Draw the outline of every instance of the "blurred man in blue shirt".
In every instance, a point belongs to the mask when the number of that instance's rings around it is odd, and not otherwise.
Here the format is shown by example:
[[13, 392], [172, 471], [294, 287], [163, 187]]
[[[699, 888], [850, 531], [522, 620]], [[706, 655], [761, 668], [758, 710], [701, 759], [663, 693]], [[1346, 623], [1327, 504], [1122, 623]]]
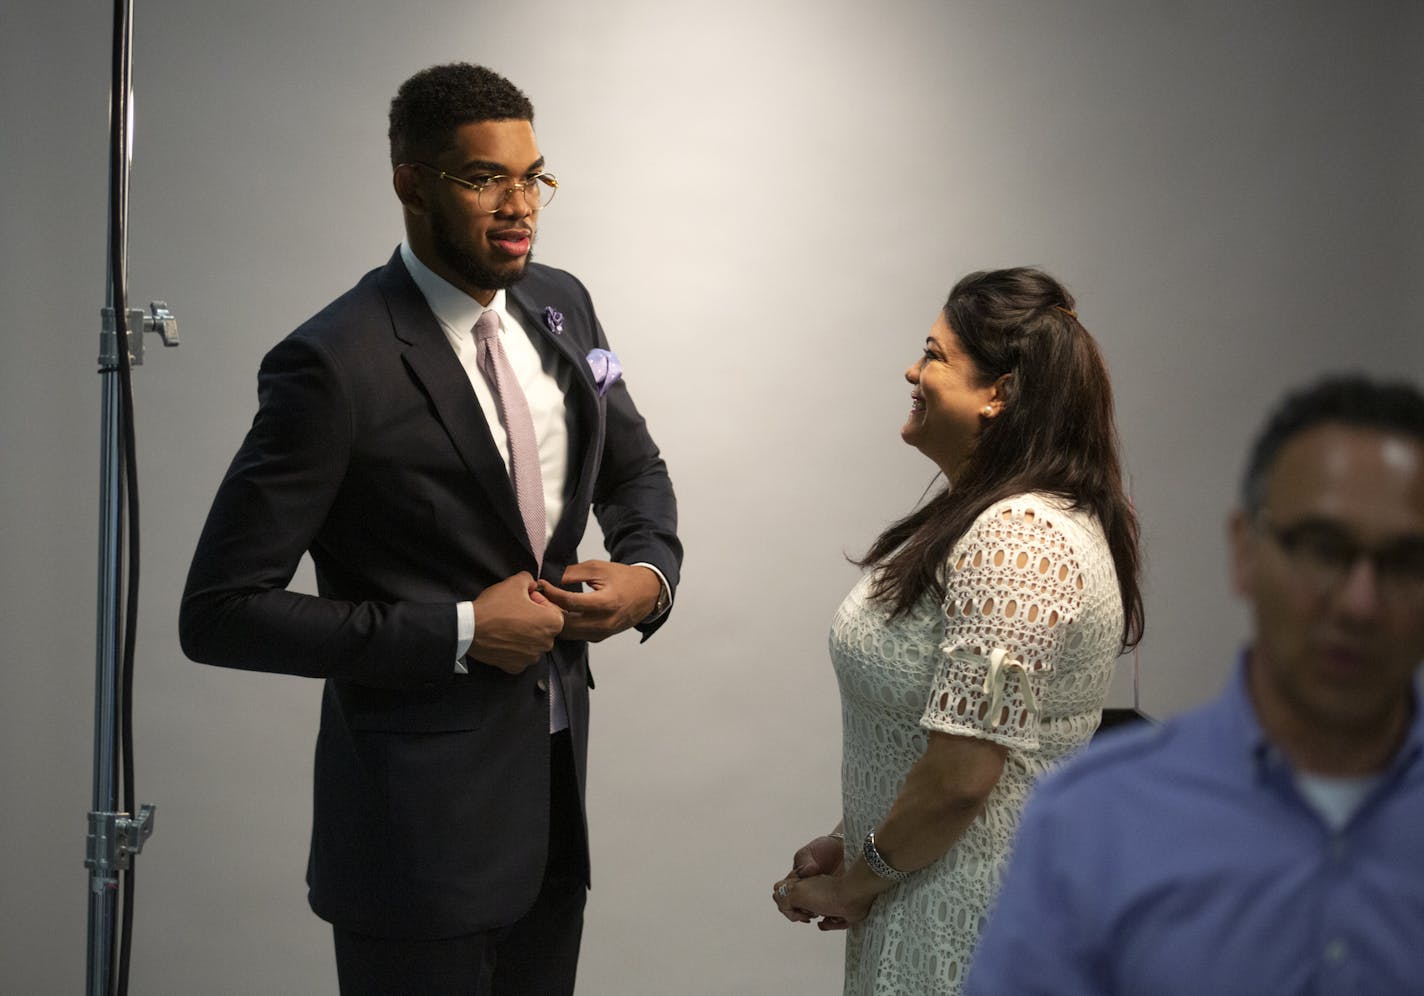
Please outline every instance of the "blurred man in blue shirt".
[[1229, 524], [1235, 586], [1252, 607], [1255, 635], [1221, 698], [1164, 724], [1107, 739], [1041, 785], [1026, 811], [999, 900], [976, 953], [966, 991], [971, 996], [1111, 994], [1398, 994], [1424, 992], [1424, 722], [1415, 675], [1424, 653], [1424, 395], [1411, 386], [1337, 377], [1287, 398], [1258, 438], [1245, 475], [1242, 505]]

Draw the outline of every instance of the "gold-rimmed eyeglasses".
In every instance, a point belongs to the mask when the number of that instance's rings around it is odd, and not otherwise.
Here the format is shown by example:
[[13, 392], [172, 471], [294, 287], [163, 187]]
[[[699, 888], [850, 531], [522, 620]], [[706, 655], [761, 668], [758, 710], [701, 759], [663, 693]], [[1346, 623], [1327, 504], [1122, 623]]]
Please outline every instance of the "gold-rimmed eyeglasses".
[[423, 161], [410, 161], [397, 166], [421, 167], [436, 173], [438, 177], [475, 193], [477, 206], [484, 213], [496, 213], [504, 206], [515, 191], [519, 191], [530, 208], [536, 210], [548, 205], [555, 197], [558, 187], [558, 180], [552, 173], [540, 172], [519, 182], [508, 176], [485, 176], [474, 179], [462, 178]]

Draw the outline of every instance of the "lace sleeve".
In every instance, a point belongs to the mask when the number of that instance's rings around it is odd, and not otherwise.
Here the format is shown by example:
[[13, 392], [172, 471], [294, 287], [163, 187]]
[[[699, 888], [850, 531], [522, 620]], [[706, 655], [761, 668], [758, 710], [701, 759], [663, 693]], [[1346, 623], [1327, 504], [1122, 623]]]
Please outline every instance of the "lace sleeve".
[[981, 515], [952, 550], [944, 605], [945, 637], [940, 647], [942, 658], [921, 723], [926, 729], [976, 737], [1023, 749], [1037, 749], [1043, 692], [1070, 637], [1071, 625], [1083, 602], [1084, 575], [1078, 556], [1057, 521], [1068, 514], [1023, 497], [991, 507]]

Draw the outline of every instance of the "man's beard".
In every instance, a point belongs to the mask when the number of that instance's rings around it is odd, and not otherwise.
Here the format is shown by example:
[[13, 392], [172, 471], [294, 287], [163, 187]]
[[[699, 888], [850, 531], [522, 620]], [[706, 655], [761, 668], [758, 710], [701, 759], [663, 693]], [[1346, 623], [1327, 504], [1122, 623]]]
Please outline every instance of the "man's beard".
[[523, 264], [505, 271], [497, 271], [488, 266], [454, 240], [443, 216], [435, 215], [432, 219], [431, 233], [434, 250], [442, 261], [472, 286], [482, 290], [497, 291], [511, 286], [524, 278], [533, 255], [531, 233], [531, 251], [524, 257]]

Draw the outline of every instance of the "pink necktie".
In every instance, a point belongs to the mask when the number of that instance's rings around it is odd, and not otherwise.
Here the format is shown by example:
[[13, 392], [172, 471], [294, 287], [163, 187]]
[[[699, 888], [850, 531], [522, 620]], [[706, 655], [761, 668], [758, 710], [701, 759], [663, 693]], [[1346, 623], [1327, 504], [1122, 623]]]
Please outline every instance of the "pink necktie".
[[507, 435], [511, 477], [522, 518], [537, 561], [542, 562], [546, 539], [546, 512], [537, 441], [527, 400], [510, 365], [498, 332], [501, 324], [499, 316], [494, 310], [484, 310], [473, 328], [477, 343], [477, 364], [490, 387]]
[[[476, 362], [491, 390], [507, 435], [511, 477], [522, 518], [537, 561], [542, 563], [546, 540], [546, 512], [537, 441], [527, 400], [510, 365], [499, 334], [501, 323], [496, 311], [487, 309], [481, 313], [474, 327], [477, 349]], [[557, 732], [569, 726], [555, 664], [551, 658], [549, 666], [550, 732]]]

